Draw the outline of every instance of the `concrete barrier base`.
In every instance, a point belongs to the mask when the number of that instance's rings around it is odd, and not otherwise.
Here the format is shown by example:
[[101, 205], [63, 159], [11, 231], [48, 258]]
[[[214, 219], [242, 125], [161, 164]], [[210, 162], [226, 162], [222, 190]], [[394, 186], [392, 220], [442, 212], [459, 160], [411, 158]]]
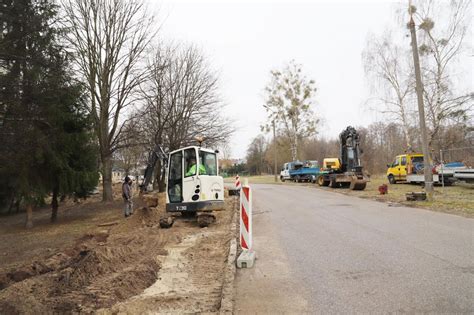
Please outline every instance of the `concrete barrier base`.
[[252, 268], [254, 264], [255, 260], [255, 252], [253, 251], [248, 251], [244, 250], [240, 255], [237, 260], [237, 267], [240, 268]]

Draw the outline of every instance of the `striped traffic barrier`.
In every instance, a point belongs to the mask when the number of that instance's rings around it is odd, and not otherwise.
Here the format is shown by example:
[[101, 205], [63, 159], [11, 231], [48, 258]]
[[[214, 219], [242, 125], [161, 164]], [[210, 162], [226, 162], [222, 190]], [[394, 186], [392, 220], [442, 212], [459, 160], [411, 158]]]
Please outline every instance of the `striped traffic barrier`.
[[242, 192], [240, 198], [240, 243], [243, 250], [252, 250], [252, 213], [251, 192], [251, 188], [248, 186], [243, 186], [241, 190]]
[[237, 190], [241, 189], [241, 184], [239, 175], [237, 174], [235, 178], [235, 186]]
[[237, 266], [240, 268], [250, 268], [253, 266], [255, 258], [255, 253], [253, 250], [252, 221], [252, 192], [251, 187], [246, 184], [244, 184], [241, 189], [240, 200], [240, 244], [242, 249], [242, 253], [237, 260]]

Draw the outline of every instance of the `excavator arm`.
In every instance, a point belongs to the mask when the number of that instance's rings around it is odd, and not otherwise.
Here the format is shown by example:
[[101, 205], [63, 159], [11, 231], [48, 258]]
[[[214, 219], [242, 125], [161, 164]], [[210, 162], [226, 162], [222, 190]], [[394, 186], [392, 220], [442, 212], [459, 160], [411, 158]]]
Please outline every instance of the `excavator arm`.
[[168, 160], [168, 156], [160, 145], [156, 145], [156, 147], [150, 152], [148, 157], [147, 166], [144, 173], [144, 179], [141, 185], [140, 186], [140, 190], [141, 192], [145, 192], [152, 179], [154, 170], [157, 162], [161, 159], [163, 167], [165, 170], [167, 165]]
[[340, 154], [342, 166], [343, 171], [352, 171], [361, 167], [360, 156], [360, 148], [359, 150], [360, 140], [359, 135], [353, 126], [349, 126], [339, 135], [341, 148]]

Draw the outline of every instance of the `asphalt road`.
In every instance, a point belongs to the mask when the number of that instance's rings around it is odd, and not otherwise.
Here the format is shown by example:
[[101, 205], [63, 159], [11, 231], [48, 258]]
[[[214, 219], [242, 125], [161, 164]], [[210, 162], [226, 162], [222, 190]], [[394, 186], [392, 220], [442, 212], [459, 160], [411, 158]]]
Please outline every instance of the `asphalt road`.
[[474, 313], [474, 220], [447, 214], [412, 208], [389, 206], [383, 203], [348, 196], [311, 187], [278, 185], [253, 185], [254, 221], [254, 247], [258, 258], [254, 268], [238, 270], [236, 280], [236, 313], [375, 313], [400, 312]]

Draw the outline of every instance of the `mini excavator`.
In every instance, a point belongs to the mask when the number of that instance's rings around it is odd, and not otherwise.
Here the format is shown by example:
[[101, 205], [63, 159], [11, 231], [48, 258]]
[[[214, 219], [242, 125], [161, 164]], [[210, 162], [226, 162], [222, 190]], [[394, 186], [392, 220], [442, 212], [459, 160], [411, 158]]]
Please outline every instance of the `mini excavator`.
[[167, 216], [160, 219], [160, 226], [165, 227], [171, 227], [176, 216], [180, 214], [183, 216], [197, 216], [197, 221], [200, 227], [204, 227], [216, 221], [213, 212], [224, 209], [224, 184], [223, 179], [218, 172], [218, 165], [217, 150], [206, 149], [201, 147], [202, 140], [199, 140], [199, 146], [190, 146], [179, 149], [166, 154], [161, 146], [157, 145], [154, 150], [150, 152], [143, 182], [140, 186], [141, 193], [146, 192], [148, 187], [151, 182], [156, 164], [160, 160], [163, 167], [166, 173], [166, 210]]

